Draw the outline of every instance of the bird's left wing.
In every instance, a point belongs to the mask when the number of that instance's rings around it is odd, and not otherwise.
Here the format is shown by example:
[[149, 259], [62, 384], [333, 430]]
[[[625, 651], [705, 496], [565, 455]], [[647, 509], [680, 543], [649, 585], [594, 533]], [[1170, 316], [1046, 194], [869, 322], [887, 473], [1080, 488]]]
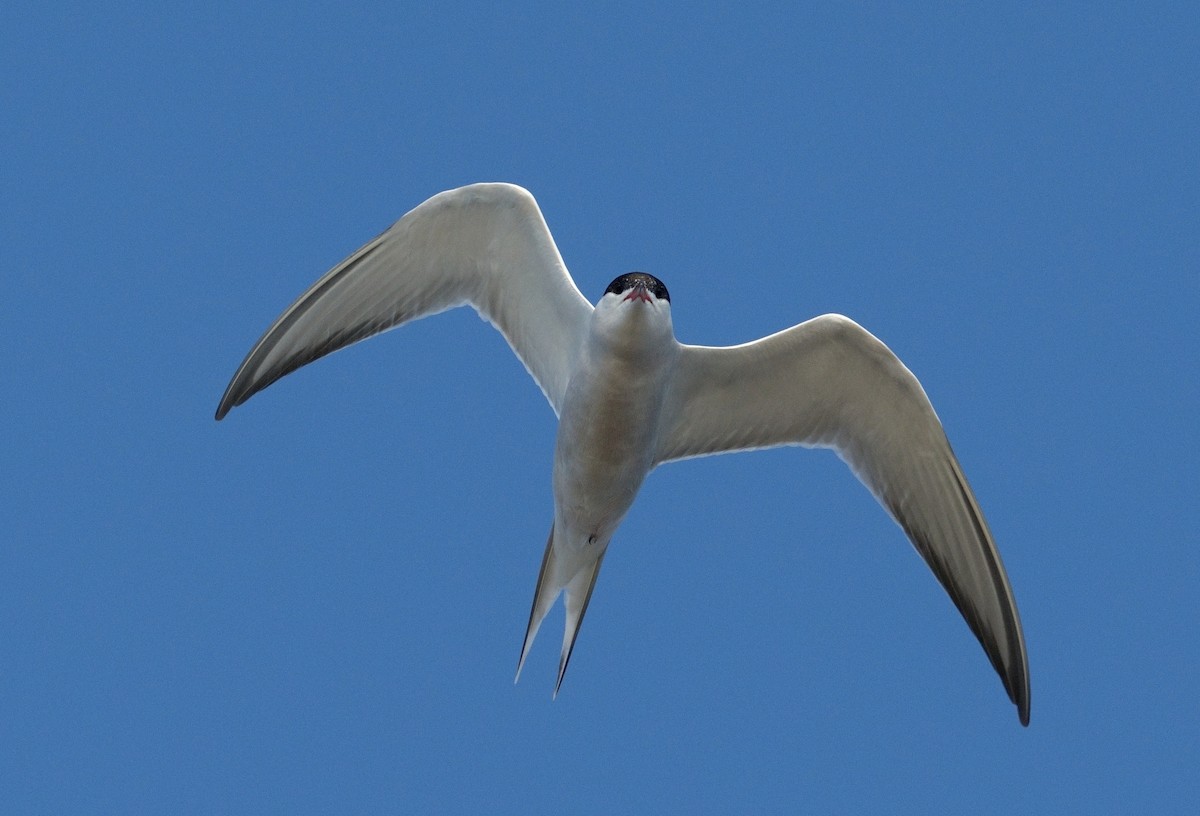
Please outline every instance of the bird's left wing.
[[569, 276], [534, 198], [525, 189], [509, 184], [477, 184], [437, 194], [405, 215], [398, 222], [323, 276], [275, 321], [248, 354], [227, 387], [216, 413], [217, 419], [281, 377], [322, 356], [409, 321], [468, 303], [499, 329], [559, 413], [575, 355], [581, 343], [592, 308]]
[[919, 382], [885, 345], [848, 318], [827, 314], [752, 343], [726, 348], [682, 346], [676, 373], [668, 389], [660, 423], [657, 462], [732, 451], [786, 445], [833, 448], [899, 524], [940, 581], [983, 646], [1026, 725], [1029, 717], [1029, 679], [1023, 634], [1011, 588], [994, 541], [936, 415]]

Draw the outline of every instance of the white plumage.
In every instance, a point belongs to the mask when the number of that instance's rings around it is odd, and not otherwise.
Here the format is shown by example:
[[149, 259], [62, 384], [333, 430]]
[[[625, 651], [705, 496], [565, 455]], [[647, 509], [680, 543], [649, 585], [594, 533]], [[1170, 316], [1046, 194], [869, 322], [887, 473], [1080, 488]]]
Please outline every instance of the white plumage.
[[280, 377], [324, 355], [401, 324], [460, 305], [470, 305], [501, 331], [560, 417], [553, 468], [554, 516], [517, 669], [518, 675], [543, 618], [564, 589], [567, 615], [555, 692], [559, 689], [608, 544], [647, 475], [658, 464], [689, 457], [783, 445], [828, 447], [835, 450], [899, 524], [954, 601], [989, 656], [1025, 725], [1029, 717], [1029, 676], [1021, 626], [1009, 582], [984, 518], [930, 403], [916, 378], [881, 342], [848, 318], [826, 314], [754, 342], [726, 348], [683, 345], [674, 340], [668, 291], [657, 278], [638, 272], [617, 277], [593, 309], [570, 278], [534, 199], [526, 190], [509, 184], [478, 184], [434, 195], [321, 278], [276, 320], [245, 358], [219, 403], [217, 419]]

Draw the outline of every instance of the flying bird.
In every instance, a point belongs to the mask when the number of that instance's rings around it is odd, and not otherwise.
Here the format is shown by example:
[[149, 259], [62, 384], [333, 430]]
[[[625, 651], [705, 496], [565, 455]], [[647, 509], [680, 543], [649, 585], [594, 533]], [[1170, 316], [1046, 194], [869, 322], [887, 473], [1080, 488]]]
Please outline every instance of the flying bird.
[[545, 395], [559, 419], [552, 470], [554, 513], [517, 667], [517, 680], [544, 617], [564, 592], [566, 619], [555, 688], [558, 692], [610, 541], [650, 471], [665, 463], [692, 457], [785, 445], [832, 448], [896, 521], [946, 590], [986, 652], [1025, 726], [1029, 721], [1030, 687], [1024, 638], [1012, 590], [991, 533], [932, 406], [917, 379], [883, 343], [844, 315], [826, 314], [752, 342], [727, 348], [680, 344], [674, 336], [669, 291], [657, 277], [636, 271], [615, 278], [593, 308], [570, 276], [532, 194], [512, 184], [482, 183], [443, 192], [428, 199], [319, 279], [272, 323], [238, 368], [217, 407], [216, 420], [289, 372], [339, 349], [410, 321], [466, 304], [499, 330]]

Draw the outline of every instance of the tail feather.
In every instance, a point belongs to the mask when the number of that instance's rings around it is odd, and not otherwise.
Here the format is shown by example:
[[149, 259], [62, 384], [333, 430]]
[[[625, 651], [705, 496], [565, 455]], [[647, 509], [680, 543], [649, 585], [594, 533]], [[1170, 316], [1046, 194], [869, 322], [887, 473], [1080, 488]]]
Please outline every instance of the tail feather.
[[520, 655], [514, 683], [518, 682], [524, 663], [542, 622], [560, 593], [562, 586], [551, 577], [555, 574], [554, 551], [554, 525], [552, 524], [538, 578], [526, 633]]
[[514, 684], [518, 681], [526, 659], [542, 623], [560, 594], [565, 590], [566, 619], [558, 672], [554, 693], [556, 697], [561, 686], [582, 621], [588, 606], [606, 549], [602, 549], [598, 557], [580, 566], [572, 559], [562, 564], [554, 546], [555, 529], [552, 525], [539, 573], [528, 624], [519, 659]]
[[581, 624], [585, 615], [606, 550], [591, 564], [581, 569], [566, 585], [566, 622], [559, 667], [554, 693], [556, 697], [563, 680]]

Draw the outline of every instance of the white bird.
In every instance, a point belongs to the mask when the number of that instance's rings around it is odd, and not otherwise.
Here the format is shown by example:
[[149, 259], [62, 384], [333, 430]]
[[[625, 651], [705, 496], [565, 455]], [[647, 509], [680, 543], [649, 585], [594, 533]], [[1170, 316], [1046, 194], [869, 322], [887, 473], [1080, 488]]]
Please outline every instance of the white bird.
[[684, 458], [784, 445], [833, 448], [901, 527], [959, 609], [998, 672], [1023, 724], [1029, 724], [1030, 688], [1024, 639], [1012, 591], [990, 531], [929, 401], [917, 379], [885, 345], [850, 319], [834, 314], [820, 316], [754, 342], [723, 348], [681, 344], [674, 338], [668, 289], [655, 277], [637, 272], [617, 276], [593, 309], [570, 277], [532, 194], [515, 185], [487, 182], [434, 195], [323, 276], [278, 318], [249, 352], [221, 398], [216, 419], [293, 370], [334, 351], [409, 321], [468, 304], [502, 333], [560, 417], [553, 464], [554, 515], [517, 668], [517, 679], [545, 614], [565, 590], [566, 623], [554, 693], [559, 690], [610, 539], [630, 508], [646, 475], [660, 464]]

